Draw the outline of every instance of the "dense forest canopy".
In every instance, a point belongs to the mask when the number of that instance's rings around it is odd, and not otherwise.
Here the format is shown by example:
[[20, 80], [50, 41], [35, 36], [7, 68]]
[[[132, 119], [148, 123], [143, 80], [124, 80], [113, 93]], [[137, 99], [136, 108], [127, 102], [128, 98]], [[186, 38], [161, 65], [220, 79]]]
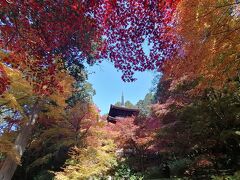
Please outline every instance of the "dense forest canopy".
[[[240, 155], [240, 49], [240, 2], [236, 0], [80, 0], [34, 0], [30, 1], [14, 0], [1, 0], [0, 5], [0, 172], [0, 180], [21, 179], [105, 179], [111, 177], [115, 179], [147, 179], [180, 177], [178, 178], [222, 179], [226, 178], [239, 179]], [[128, 82], [135, 81], [134, 72], [138, 71], [157, 70], [162, 76], [157, 78], [156, 87], [135, 105], [128, 101], [124, 105], [128, 107], [136, 107], [140, 109], [139, 117], [126, 117], [115, 124], [107, 123], [106, 116], [100, 116], [99, 110], [92, 100], [95, 90], [87, 81], [88, 73], [85, 66], [98, 64], [103, 61], [111, 61], [115, 67], [123, 72], [122, 79]], [[149, 55], [143, 51], [146, 44], [149, 48]]]

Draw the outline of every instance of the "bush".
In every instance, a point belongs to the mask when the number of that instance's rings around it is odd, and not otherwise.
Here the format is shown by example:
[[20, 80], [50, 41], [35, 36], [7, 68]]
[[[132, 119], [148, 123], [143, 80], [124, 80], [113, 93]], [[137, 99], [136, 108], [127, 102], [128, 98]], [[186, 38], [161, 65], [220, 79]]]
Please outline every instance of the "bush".
[[33, 180], [53, 180], [54, 178], [54, 174], [48, 171], [45, 170], [40, 172], [39, 171], [38, 175], [33, 178]]
[[170, 172], [171, 176], [183, 176], [185, 172], [188, 168], [192, 162], [192, 160], [185, 158], [181, 159], [180, 159], [173, 161], [169, 162]]
[[114, 175], [114, 179], [119, 180], [124, 180], [122, 179], [131, 180], [142, 180], [143, 178], [143, 176], [142, 175], [138, 173], [134, 173], [132, 169], [127, 165], [126, 164], [122, 164], [117, 167]]
[[238, 172], [235, 172], [235, 174], [231, 176], [212, 176], [212, 179], [215, 180], [239, 180], [240, 178], [240, 171], [236, 171]]

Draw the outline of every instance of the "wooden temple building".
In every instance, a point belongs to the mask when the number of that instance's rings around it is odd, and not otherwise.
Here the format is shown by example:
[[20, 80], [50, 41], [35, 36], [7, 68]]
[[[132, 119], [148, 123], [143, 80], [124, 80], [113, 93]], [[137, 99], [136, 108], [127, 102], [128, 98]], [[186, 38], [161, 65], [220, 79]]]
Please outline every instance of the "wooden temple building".
[[130, 117], [134, 116], [134, 117], [138, 116], [139, 112], [139, 109], [135, 108], [128, 108], [124, 106], [124, 98], [122, 94], [122, 99], [121, 106], [111, 105], [110, 108], [109, 113], [107, 118], [108, 122], [115, 123], [118, 121], [124, 119], [122, 118]]

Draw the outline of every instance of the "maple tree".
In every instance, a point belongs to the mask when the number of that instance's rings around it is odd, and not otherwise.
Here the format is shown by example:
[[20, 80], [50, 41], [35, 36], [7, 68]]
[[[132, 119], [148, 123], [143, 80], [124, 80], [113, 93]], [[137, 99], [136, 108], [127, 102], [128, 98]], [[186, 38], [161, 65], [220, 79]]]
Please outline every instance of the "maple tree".
[[159, 128], [159, 121], [155, 119], [151, 118], [145, 118], [140, 120], [132, 118], [123, 118], [123, 119], [119, 121], [118, 120], [116, 124], [110, 124], [107, 126], [107, 130], [112, 133], [112, 136], [117, 146], [123, 157], [129, 158], [130, 157], [136, 157], [131, 161], [132, 165], [130, 166], [136, 166], [139, 170], [144, 171], [144, 164], [145, 158], [149, 153], [153, 153], [158, 151], [157, 146], [155, 146], [155, 137], [156, 133]]
[[166, 80], [168, 79], [175, 80], [175, 82], [195, 79], [199, 81], [198, 86], [192, 91], [196, 94], [204, 91], [204, 89], [211, 87], [218, 89], [222, 88], [237, 76], [239, 69], [239, 1], [221, 1], [209, 0], [205, 1], [199, 0], [190, 2], [186, 0], [182, 0], [178, 6], [176, 16], [176, 25], [174, 30], [178, 38], [179, 50], [175, 57], [171, 61], [167, 61], [163, 66], [163, 73]]
[[[55, 78], [58, 79], [59, 83], [65, 88], [61, 92], [57, 91], [49, 96], [39, 96], [38, 94], [34, 93], [34, 89], [28, 81], [24, 78], [22, 73], [18, 70], [5, 66], [5, 70], [11, 83], [10, 84], [7, 91], [2, 94], [0, 99], [1, 107], [4, 107], [3, 110], [6, 109], [6, 114], [10, 114], [12, 116], [6, 116], [6, 121], [3, 123], [7, 125], [3, 127], [3, 133], [2, 137], [6, 145], [9, 141], [12, 145], [12, 149], [7, 151], [3, 146], [3, 151], [1, 152], [5, 152], [5, 158], [0, 173], [2, 178], [10, 179], [13, 174], [26, 147], [31, 136], [32, 131], [36, 124], [39, 116], [43, 107], [47, 108], [52, 111], [58, 114], [59, 109], [61, 109], [66, 105], [64, 101], [68, 96], [71, 92], [72, 78], [63, 73], [59, 73], [59, 76]], [[51, 107], [51, 101], [55, 101], [58, 111], [54, 111]], [[15, 159], [12, 155], [13, 151], [15, 154]], [[62, 78], [64, 75], [65, 79]]]
[[[239, 1], [186, 1], [182, 0], [178, 5], [176, 13], [175, 25], [173, 29], [177, 37], [178, 51], [171, 60], [165, 61], [162, 67], [163, 75], [159, 83], [158, 88], [157, 95], [159, 103], [153, 106], [153, 113], [155, 117], [159, 119], [161, 123], [161, 127], [159, 131], [159, 148], [180, 157], [180, 160], [190, 156], [188, 165], [183, 166], [185, 170], [191, 166], [191, 172], [198, 171], [205, 168], [198, 166], [202, 162], [218, 166], [222, 166], [235, 167], [233, 157], [238, 150], [230, 150], [226, 152], [224, 149], [238, 148], [234, 144], [240, 140], [232, 133], [239, 129], [238, 120], [236, 111], [238, 102], [236, 93], [238, 92], [239, 66]], [[224, 155], [231, 162], [230, 165], [222, 164], [220, 155]], [[184, 155], [187, 151], [189, 155]], [[231, 140], [232, 145], [229, 144]]]
[[[3, 0], [0, 5], [1, 9], [1, 27], [1, 49], [4, 49], [10, 52], [11, 58], [2, 60], [8, 63], [11, 63], [13, 67], [18, 67], [24, 74], [29, 81], [34, 84], [34, 89], [40, 93], [52, 93], [54, 88], [58, 87], [58, 81], [55, 79], [56, 73], [64, 67], [59, 64], [64, 64], [59, 58], [65, 59], [65, 66], [69, 67], [71, 64], [84, 59], [88, 59], [89, 63], [98, 59], [97, 57], [93, 59], [91, 56], [95, 56], [93, 48], [94, 43], [97, 48], [97, 43], [101, 42], [95, 21], [90, 16], [85, 14], [90, 13], [90, 9], [96, 4], [93, 0], [92, 3], [73, 1], [74, 2], [36, 1], [27, 2], [17, 1], [18, 0], [12, 2]], [[51, 92], [46, 92], [47, 90]]]
[[[222, 168], [236, 168], [236, 157], [239, 153], [237, 142], [239, 142], [239, 137], [237, 136], [239, 128], [239, 106], [238, 108], [239, 100], [239, 80], [235, 80], [231, 83], [235, 85], [234, 91], [227, 86], [223, 89], [220, 90], [212, 89], [205, 90], [203, 94], [195, 96], [189, 95], [189, 90], [195, 88], [197, 84], [187, 83], [182, 83], [178, 82], [178, 86], [171, 87], [169, 81], [164, 83], [162, 78], [159, 95], [160, 94], [164, 95], [164, 98], [160, 98], [159, 103], [152, 106], [152, 113], [151, 115], [154, 119], [159, 120], [160, 125], [158, 129], [155, 141], [155, 145], [161, 154], [167, 154], [167, 160], [173, 170], [172, 175], [181, 176], [184, 174], [193, 177], [205, 170], [213, 169], [211, 173], [216, 173], [216, 171]], [[228, 158], [229, 163], [225, 163]]]
[[88, 135], [86, 139], [86, 145], [81, 147], [82, 146], [78, 146], [74, 147], [70, 150], [70, 158], [65, 162], [66, 166], [62, 172], [57, 172], [55, 178], [58, 179], [81, 179], [102, 177], [110, 170], [117, 165], [116, 148], [114, 142], [109, 135], [109, 132], [101, 130], [105, 126], [105, 122], [101, 122], [95, 124], [90, 127]]
[[[168, 154], [171, 169], [180, 169], [174, 175], [183, 176], [185, 169], [191, 176], [199, 169], [221, 166], [237, 169], [237, 158], [239, 154], [239, 86], [239, 32], [240, 8], [239, 1], [211, 0], [198, 0], [194, 1], [184, 0], [106, 0], [38, 1], [2, 0], [0, 4], [0, 114], [0, 147], [1, 165], [0, 178], [10, 179], [21, 159], [23, 163], [22, 171], [30, 176], [40, 177], [42, 172], [58, 179], [73, 179], [100, 178], [116, 170], [119, 160], [115, 152], [121, 148], [130, 169], [144, 172], [154, 164], [151, 157]], [[136, 105], [144, 112], [138, 119], [125, 118], [115, 124], [108, 124], [99, 119], [99, 112], [92, 102], [93, 89], [87, 80], [86, 64], [92, 65], [106, 59], [110, 60], [116, 68], [123, 71], [123, 81], [134, 81], [134, 71], [161, 70], [163, 74], [157, 86], [155, 98], [159, 102], [151, 106], [153, 97], [150, 93]], [[222, 165], [221, 158], [228, 162]], [[21, 177], [21, 173], [17, 173], [16, 177]], [[39, 166], [44, 171], [38, 172]], [[128, 107], [133, 105], [128, 101]], [[51, 169], [56, 173], [49, 173]], [[22, 156], [27, 147], [26, 154]]]
[[[0, 150], [6, 156], [5, 163], [3, 163], [2, 168], [0, 172], [2, 178], [4, 171], [7, 172], [7, 177], [13, 173], [17, 165], [20, 161], [20, 159], [26, 145], [26, 142], [24, 136], [28, 138], [29, 134], [26, 128], [31, 132], [31, 125], [27, 125], [23, 122], [28, 120], [28, 115], [30, 116], [29, 119], [30, 122], [34, 121], [35, 117], [32, 116], [25, 111], [24, 105], [28, 104], [30, 109], [32, 107], [35, 101], [34, 100], [31, 85], [22, 77], [22, 73], [15, 69], [10, 68], [4, 65], [3, 66], [5, 71], [10, 82], [11, 82], [7, 90], [2, 94], [0, 98], [1, 106], [1, 112], [6, 115], [2, 116], [5, 117], [3, 123], [6, 126], [1, 126], [1, 130], [2, 134], [1, 137], [2, 146]], [[22, 127], [21, 134], [20, 132], [16, 138], [14, 131], [19, 129]], [[9, 163], [13, 161], [13, 164]], [[8, 168], [11, 167], [11, 170]], [[6, 169], [3, 168], [6, 167]], [[13, 170], [13, 172], [10, 171]]]
[[8, 79], [5, 72], [2, 63], [0, 66], [0, 80], [1, 84], [0, 89], [0, 94], [1, 94], [5, 91], [8, 84]]
[[[66, 160], [70, 158], [69, 153], [72, 149], [77, 148], [81, 149], [89, 146], [89, 142], [87, 145], [87, 140], [90, 139], [91, 132], [91, 128], [95, 127], [98, 119], [98, 112], [96, 107], [92, 104], [79, 102], [73, 107], [64, 108], [60, 108], [55, 105], [51, 105], [51, 108], [47, 107], [44, 108], [45, 113], [41, 113], [36, 127], [28, 147], [22, 159], [22, 167], [18, 167], [17, 171], [15, 174], [14, 178], [20, 178], [24, 173], [32, 177], [38, 177], [45, 173], [46, 178], [54, 173], [48, 172], [48, 170], [56, 171], [60, 171]], [[90, 159], [90, 156], [85, 157]], [[57, 116], [56, 114], [61, 114]]]
[[137, 108], [140, 109], [140, 116], [146, 117], [150, 115], [151, 109], [150, 111], [151, 107], [150, 109], [151, 106], [154, 102], [154, 94], [151, 92], [150, 92], [146, 94], [143, 100], [139, 100], [136, 104]]
[[[86, 60], [90, 64], [97, 62], [102, 58], [108, 57], [114, 62], [115, 67], [123, 71], [123, 79], [127, 81], [134, 80], [133, 75], [133, 71], [153, 70], [160, 65], [165, 56], [169, 56], [174, 45], [174, 41], [173, 37], [167, 30], [173, 13], [179, 0], [174, 1], [170, 0], [158, 2], [158, 1], [113, 1], [69, 1], [65, 2], [59, 1], [40, 1], [23, 2], [16, 0], [12, 2], [4, 1], [1, 2], [1, 37], [1, 48], [12, 52], [17, 58], [12, 59], [12, 63], [16, 66], [20, 66], [23, 72], [27, 66], [32, 71], [38, 70], [37, 76], [44, 82], [44, 74], [53, 75], [57, 69], [53, 63], [56, 56], [64, 59], [66, 66], [76, 63], [82, 63]], [[149, 58], [144, 52], [142, 45], [146, 39], [153, 45]], [[44, 67], [45, 71], [42, 74], [39, 67]], [[44, 83], [49, 83], [47, 78]], [[29, 63], [34, 65], [29, 67]], [[53, 81], [55, 76], [51, 76]]]
[[[57, 77], [60, 71], [65, 69], [77, 79], [79, 75], [73, 65], [81, 67], [86, 60], [88, 64], [92, 64], [105, 57], [110, 57], [117, 68], [124, 70], [123, 79], [129, 81], [134, 80], [132, 77], [133, 73], [132, 68], [136, 71], [141, 71], [153, 68], [158, 63], [147, 60], [142, 49], [140, 52], [143, 58], [139, 58], [139, 62], [132, 59], [137, 53], [127, 55], [127, 61], [121, 63], [124, 57], [118, 58], [122, 53], [123, 48], [117, 44], [118, 51], [111, 50], [113, 44], [121, 41], [114, 39], [112, 35], [119, 34], [113, 30], [120, 31], [124, 30], [120, 26], [113, 28], [114, 24], [120, 25], [119, 19], [113, 19], [115, 11], [118, 18], [120, 10], [125, 5], [123, 1], [88, 1], [90, 2], [82, 1], [24, 1], [24, 2], [16, 0], [14, 1], [1, 1], [0, 4], [0, 25], [1, 35], [0, 48], [8, 52], [7, 57], [0, 59], [5, 63], [9, 64], [14, 68], [18, 68], [33, 87], [34, 92], [42, 97], [51, 96], [57, 90], [62, 93], [63, 87]], [[134, 42], [127, 45], [124, 49], [128, 48], [134, 50], [134, 44], [138, 46], [143, 43], [143, 38], [147, 38], [157, 46], [164, 44], [164, 40], [159, 43], [160, 37], [156, 41], [152, 41], [159, 36], [150, 31], [144, 32], [146, 29], [143, 23], [148, 21], [154, 15], [158, 15], [159, 19], [152, 19], [149, 28], [154, 28], [156, 33], [167, 26], [176, 5], [174, 1], [167, 1], [162, 3], [152, 2], [129, 1], [127, 3], [132, 11], [133, 15], [129, 25], [134, 29], [134, 35], [138, 30], [139, 40], [138, 45], [135, 37], [130, 37]], [[146, 16], [140, 24], [134, 23], [140, 12]], [[7, 84], [3, 84], [1, 88], [1, 94], [5, 90]], [[123, 38], [121, 44], [131, 41]], [[129, 16], [129, 14], [122, 13], [123, 18]], [[1, 78], [4, 78], [4, 73], [1, 69]], [[119, 63], [127, 65], [119, 67]], [[33, 108], [40, 112], [40, 108]], [[34, 117], [39, 115], [34, 112]], [[157, 4], [157, 8], [152, 8]], [[132, 30], [125, 28], [129, 32]], [[124, 21], [122, 25], [127, 24]], [[108, 53], [110, 49], [112, 53]], [[115, 56], [111, 54], [115, 52]], [[4, 79], [4, 83], [8, 82]], [[167, 41], [171, 40], [168, 37]], [[159, 27], [155, 28], [157, 24]], [[135, 10], [139, 9], [139, 12]]]
[[[98, 18], [103, 25], [104, 29], [104, 34], [106, 37], [106, 49], [109, 53], [109, 57], [112, 62], [114, 62], [115, 67], [123, 71], [123, 80], [128, 81], [136, 80], [133, 76], [134, 71], [141, 71], [158, 69], [164, 60], [171, 56], [171, 54], [174, 50], [175, 38], [168, 30], [172, 19], [172, 15], [175, 10], [179, 0], [153, 1], [145, 0], [146, 1], [138, 0], [129, 0], [127, 1], [121, 0], [113, 1], [105, 1], [104, 5], [104, 9], [99, 11], [105, 16]], [[144, 51], [144, 46], [148, 46], [151, 47], [148, 55]]]
[[[226, 155], [232, 163], [233, 167], [234, 162], [231, 160], [235, 150], [226, 153], [223, 149], [228, 147], [227, 143], [223, 143], [223, 139], [232, 137], [232, 143], [235, 144], [239, 139], [232, 135], [232, 128], [238, 130], [238, 120], [236, 112], [238, 108], [231, 102], [239, 102], [235, 98], [238, 91], [239, 55], [239, 15], [238, 13], [239, 3], [235, 1], [193, 1], [191, 2], [182, 0], [178, 5], [176, 13], [175, 25], [172, 30], [174, 31], [177, 38], [178, 53], [174, 54], [173, 58], [164, 62], [162, 67], [163, 75], [158, 85], [157, 96], [159, 103], [153, 106], [153, 116], [161, 121], [161, 126], [159, 133], [159, 147], [161, 151], [166, 151], [177, 155], [183, 159], [185, 153], [189, 152], [191, 159], [190, 164], [196, 171], [198, 162], [202, 161], [219, 164], [219, 154], [220, 152]], [[223, 127], [223, 123], [228, 126]], [[224, 134], [229, 134], [223, 138]], [[185, 165], [185, 169], [189, 168]], [[236, 148], [236, 145], [231, 146]]]

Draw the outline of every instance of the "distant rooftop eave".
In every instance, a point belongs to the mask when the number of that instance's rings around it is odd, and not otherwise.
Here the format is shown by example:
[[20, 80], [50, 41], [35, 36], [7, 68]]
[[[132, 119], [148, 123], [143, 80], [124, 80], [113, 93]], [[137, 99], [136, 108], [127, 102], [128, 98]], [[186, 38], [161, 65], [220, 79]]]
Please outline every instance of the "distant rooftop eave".
[[127, 111], [132, 111], [139, 112], [140, 110], [136, 108], [130, 108], [118, 106], [112, 105], [111, 106], [112, 109], [117, 109]]

